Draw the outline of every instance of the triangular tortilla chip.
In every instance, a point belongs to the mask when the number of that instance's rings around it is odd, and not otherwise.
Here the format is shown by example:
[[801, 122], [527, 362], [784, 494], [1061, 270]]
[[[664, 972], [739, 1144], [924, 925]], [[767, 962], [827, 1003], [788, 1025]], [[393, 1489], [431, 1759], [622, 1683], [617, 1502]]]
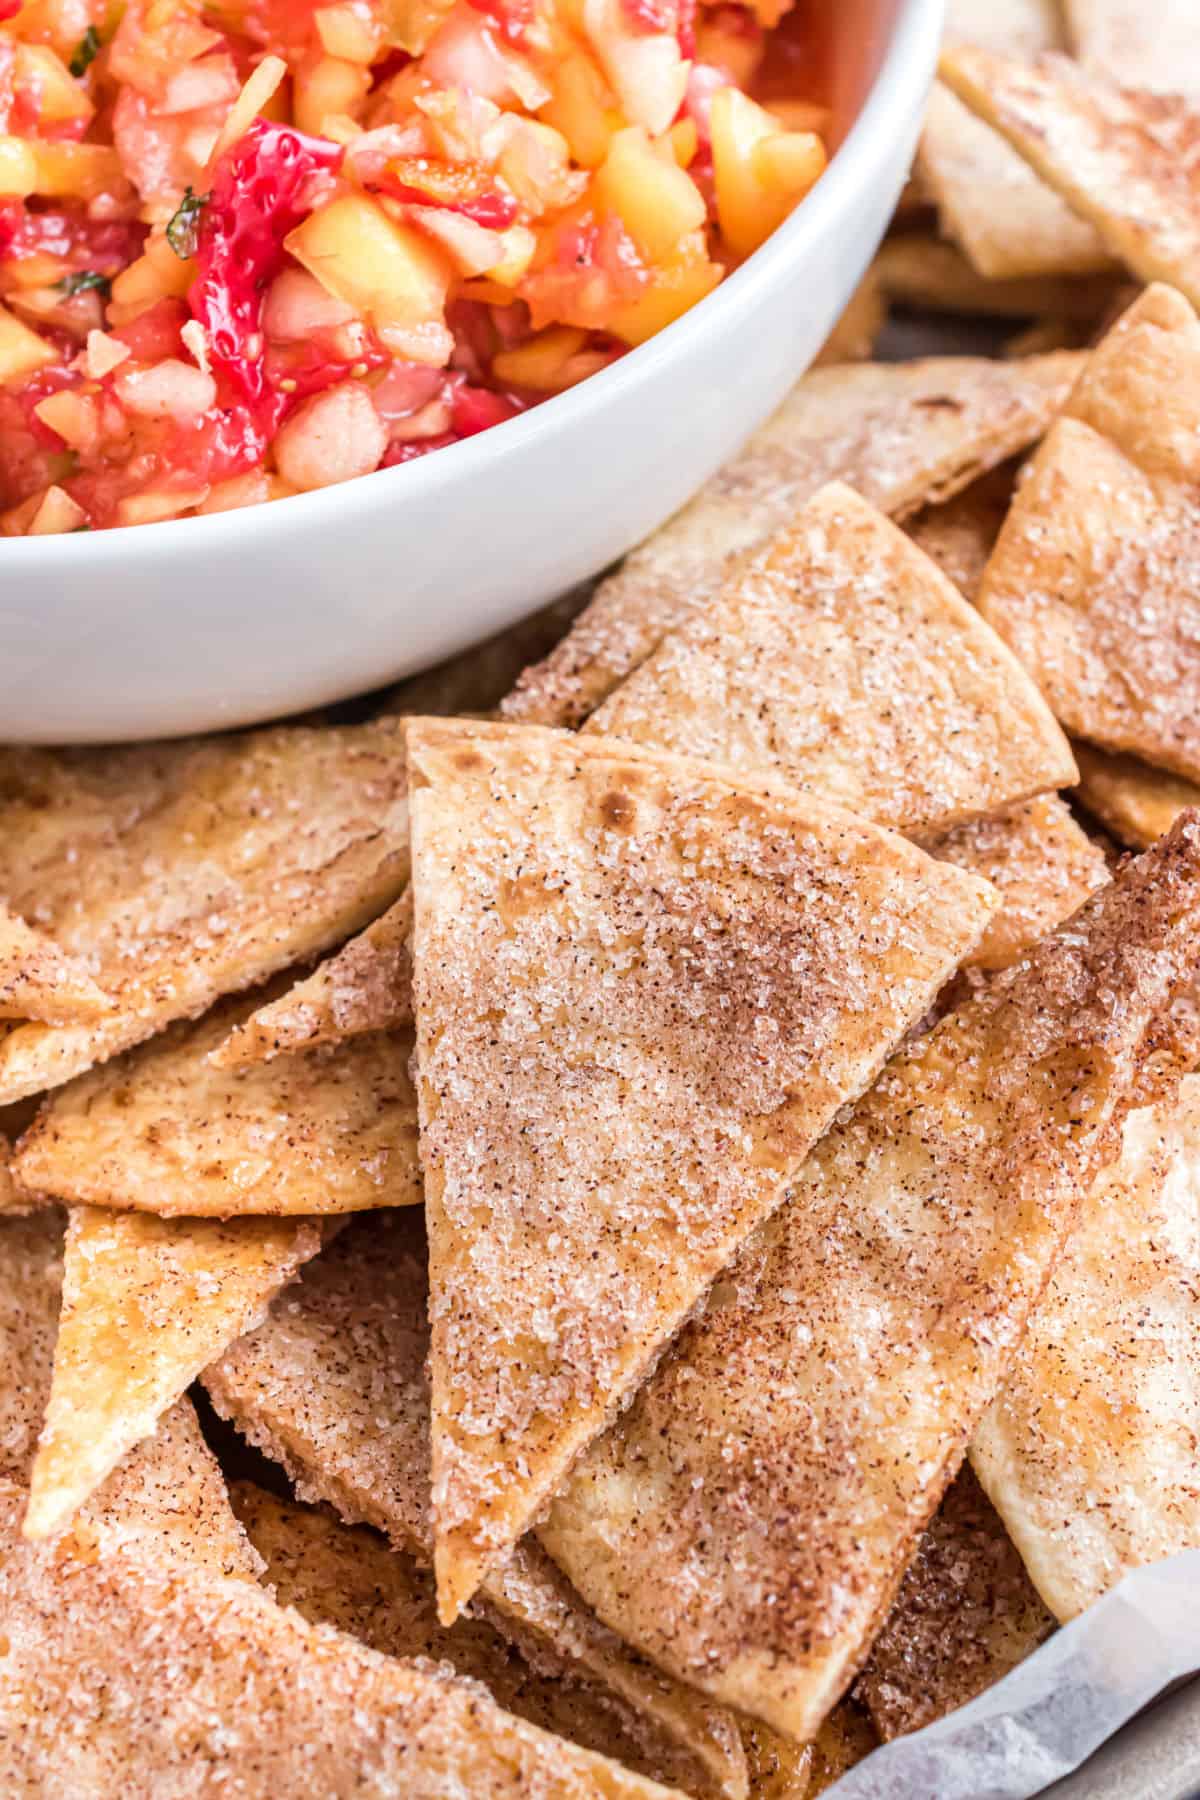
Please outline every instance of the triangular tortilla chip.
[[403, 680], [373, 702], [374, 715], [456, 716], [485, 714], [496, 708], [525, 668], [545, 655], [559, 642], [584, 604], [589, 588], [578, 588], [484, 642], [475, 644], [435, 667]]
[[364, 931], [279, 998], [258, 1009], [212, 1053], [213, 1063], [223, 1067], [237, 1067], [375, 1031], [393, 1031], [412, 1025], [411, 970], [412, 892], [408, 891]]
[[1146, 282], [1165, 281], [1176, 286], [1200, 305], [1200, 181], [1196, 173], [1200, 148], [1200, 116], [1183, 96], [1122, 89], [1111, 80], [1087, 74], [1068, 58], [1048, 54], [1028, 63], [963, 47], [942, 52], [940, 75], [962, 102], [1013, 146], [1042, 180], [1064, 198], [1080, 217], [1091, 222], [1110, 253]]
[[[166, 1413], [154, 1438], [140, 1447], [92, 1495], [74, 1520], [69, 1540], [87, 1553], [99, 1542], [111, 1550], [131, 1550], [225, 1574], [255, 1578], [261, 1563], [230, 1509], [223, 1478], [202, 1438], [192, 1405], [183, 1398]], [[0, 1480], [23, 1490], [28, 1486], [36, 1452], [37, 1438], [50, 1392], [63, 1271], [61, 1214], [49, 1209], [31, 1220], [0, 1221], [0, 1368]]]
[[1033, 674], [1061, 722], [1075, 735], [1117, 751], [1126, 751], [1200, 782], [1200, 616], [1196, 601], [1197, 548], [1200, 544], [1200, 323], [1182, 296], [1162, 286], [1148, 289], [1102, 342], [1066, 406], [1023, 478], [980, 587], [979, 608]]
[[1194, 1024], [1171, 1009], [1200, 971], [1200, 815], [1191, 814], [995, 985], [899, 1053], [871, 1092], [826, 1135], [793, 1183], [789, 1203], [764, 1227], [615, 1427], [585, 1455], [538, 1533], [600, 1615], [666, 1668], [803, 1740], [813, 1733], [864, 1658], [924, 1528], [957, 1468], [971, 1432], [1004, 1381], [1015, 1350], [1095, 1172], [1118, 1152], [1125, 1115], [1143, 1100], [1151, 1072], [1167, 1094], [1196, 1045]]
[[1200, 1077], [1186, 1079], [1175, 1101], [1139, 1111], [1127, 1122], [1121, 1157], [1095, 1186], [1005, 1383], [972, 1440], [971, 1463], [1001, 1515], [1046, 1605], [1064, 1623], [1086, 1609], [1131, 1570], [1200, 1544], [1200, 1493], [1196, 1476], [1200, 1405]]
[[23, 919], [0, 905], [0, 1019], [34, 1019], [51, 1024], [86, 1024], [101, 1018], [113, 1005], [108, 996], [99, 988], [80, 959], [69, 955], [43, 934], [32, 929]]
[[[465, 1618], [448, 1628], [439, 1625], [433, 1576], [407, 1555], [392, 1550], [373, 1530], [345, 1526], [331, 1512], [281, 1500], [249, 1484], [238, 1484], [231, 1497], [238, 1516], [266, 1565], [265, 1577], [280, 1604], [296, 1608], [309, 1622], [330, 1624], [389, 1656], [431, 1658], [481, 1682], [503, 1709], [663, 1783], [696, 1792], [696, 1763], [652, 1727], [615, 1705], [611, 1693], [572, 1679], [568, 1668], [542, 1653], [534, 1668], [486, 1620]], [[739, 1792], [747, 1794], [747, 1778], [743, 1769]]]
[[981, 933], [997, 902], [988, 886], [815, 798], [622, 742], [525, 727], [428, 720], [408, 723], [421, 1154], [430, 1240], [433, 1484], [439, 1604], [450, 1623], [488, 1569], [510, 1548], [751, 1230], [782, 1201], [787, 1180], [840, 1106], [860, 1092]]
[[397, 897], [408, 876], [407, 828], [402, 741], [395, 721], [348, 728], [284, 729], [124, 750], [0, 751], [0, 897], [9, 908], [46, 933], [63, 952], [81, 957], [114, 1001], [103, 1018], [89, 1025], [0, 1024], [0, 1104], [59, 1083], [156, 1032], [173, 1019], [198, 1015], [223, 993], [251, 986], [290, 963], [317, 954], [367, 923]]
[[361, 1796], [361, 1800], [444, 1800], [453, 1791], [510, 1800], [553, 1794], [557, 1800], [679, 1800], [681, 1796], [505, 1714], [475, 1685], [430, 1666], [395, 1661], [278, 1605], [253, 1583], [99, 1548], [81, 1558], [22, 1542], [18, 1529], [22, 1491], [5, 1482], [0, 1493], [0, 1788], [10, 1794], [173, 1795], [189, 1792]]
[[876, 271], [872, 266], [863, 278], [812, 364], [816, 368], [868, 360], [872, 354], [875, 343], [886, 322], [887, 305]]
[[951, 1485], [903, 1580], [893, 1608], [854, 1690], [869, 1708], [877, 1733], [886, 1742], [924, 1727], [975, 1698], [1030, 1655], [1054, 1629], [1055, 1621], [1043, 1605], [1004, 1526], [969, 1467], [964, 1467]]
[[1078, 61], [1091, 72], [1107, 75], [1128, 87], [1175, 94], [1200, 95], [1200, 44], [1194, 0], [1079, 0], [1064, 0], [1064, 12], [1071, 46]]
[[1134, 849], [1146, 849], [1164, 834], [1183, 810], [1200, 805], [1200, 786], [1139, 761], [1133, 757], [1104, 752], [1079, 742], [1074, 747], [1080, 778], [1076, 793], [1080, 804], [1122, 844]]
[[261, 1319], [271, 1299], [322, 1246], [321, 1226], [314, 1221], [172, 1220], [79, 1207], [71, 1210], [66, 1237], [62, 1311], [55, 1348], [53, 1379], [32, 1477], [26, 1535], [41, 1538], [57, 1532], [135, 1444], [152, 1435], [161, 1416], [211, 1360]]
[[968, 599], [974, 602], [987, 564], [1012, 501], [1015, 474], [1012, 466], [1001, 466], [946, 503], [925, 509], [905, 526], [914, 541]]
[[1062, 198], [1035, 173], [1011, 146], [939, 81], [930, 94], [916, 161], [919, 178], [936, 205], [940, 227], [960, 248], [979, 275], [996, 282], [1052, 277], [1066, 279], [1109, 274], [1116, 265], [1093, 225], [1075, 215]]
[[1066, 740], [1030, 678], [970, 604], [902, 530], [849, 489], [832, 483], [808, 502], [785, 532], [729, 582], [710, 608], [684, 621], [594, 714], [584, 729], [749, 770], [771, 770], [791, 786], [818, 794], [878, 824], [914, 834], [936, 832], [1073, 781], [1077, 772]]
[[993, 279], [980, 274], [956, 246], [930, 234], [910, 230], [885, 239], [873, 263], [880, 284], [892, 300], [917, 310], [1005, 318], [1048, 316], [1087, 323], [1101, 318], [1112, 286], [1094, 277], [1040, 276]]
[[237, 1215], [321, 1215], [422, 1202], [423, 1192], [418, 1158], [416, 1100], [409, 1072], [413, 1042], [411, 1033], [364, 1036], [338, 1046], [232, 1071], [215, 1066], [209, 1055], [247, 1015], [247, 1002], [240, 1000], [219, 1006], [198, 1025], [180, 1025], [131, 1053], [85, 1075], [51, 1097], [22, 1141], [13, 1171], [26, 1186], [70, 1201], [184, 1217], [232, 1218]]
[[[384, 1533], [396, 1548], [432, 1565], [426, 1246], [419, 1213], [372, 1214], [352, 1223], [276, 1302], [264, 1324], [231, 1346], [203, 1378], [215, 1406], [250, 1442], [286, 1469], [302, 1499], [327, 1502], [349, 1523], [366, 1522]], [[653, 1668], [594, 1618], [533, 1539], [523, 1541], [502, 1568], [485, 1578], [471, 1614], [486, 1617], [537, 1666], [568, 1666], [575, 1680], [599, 1690], [632, 1730], [639, 1718], [664, 1761], [684, 1759], [695, 1772], [686, 1785], [737, 1799], [744, 1786], [746, 1767], [731, 1714]]]
[[579, 725], [678, 623], [708, 605], [730, 575], [729, 559], [752, 551], [789, 522], [796, 509], [829, 481], [841, 479], [894, 518], [949, 497], [1039, 439], [1065, 399], [1083, 358], [1068, 354], [1009, 365], [983, 359], [942, 357], [896, 365], [855, 364], [814, 371], [800, 382], [778, 412], [679, 514], [630, 556], [615, 575], [604, 582], [558, 648], [524, 675], [502, 709], [509, 718], [554, 725]]
[[39, 1197], [31, 1194], [16, 1180], [11, 1170], [12, 1146], [8, 1138], [0, 1133], [0, 1215], [22, 1215], [39, 1209], [43, 1203]]
[[1056, 796], [1044, 796], [1007, 811], [960, 826], [944, 836], [924, 843], [931, 854], [988, 879], [1004, 902], [966, 966], [987, 970], [1002, 969], [1071, 915], [1109, 877], [1105, 855], [1072, 818], [1069, 808]]

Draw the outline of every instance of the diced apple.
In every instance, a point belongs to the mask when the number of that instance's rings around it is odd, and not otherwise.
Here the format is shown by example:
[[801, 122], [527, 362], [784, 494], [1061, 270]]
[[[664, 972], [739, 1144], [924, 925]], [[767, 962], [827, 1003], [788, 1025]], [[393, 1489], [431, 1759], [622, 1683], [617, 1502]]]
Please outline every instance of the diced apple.
[[647, 32], [631, 20], [622, 0], [584, 0], [583, 13], [586, 35], [629, 123], [643, 125], [654, 135], [665, 133], [678, 113], [686, 91], [690, 64], [683, 59], [676, 36], [667, 32]]
[[37, 178], [36, 191], [40, 196], [92, 199], [111, 192], [124, 190], [126, 186], [118, 152], [111, 146], [62, 140], [58, 141], [40, 141], [30, 146], [36, 162]]
[[117, 522], [123, 526], [159, 522], [175, 518], [202, 505], [209, 495], [210, 487], [206, 484], [187, 487], [152, 490], [120, 500], [116, 509]]
[[13, 315], [7, 308], [0, 306], [0, 385], [7, 385], [21, 380], [36, 370], [56, 361], [55, 349], [37, 333]]
[[293, 88], [293, 110], [295, 123], [304, 131], [321, 136], [326, 115], [344, 115], [356, 120], [363, 110], [371, 83], [370, 70], [362, 64], [322, 55], [313, 63], [295, 73]]
[[90, 448], [96, 441], [99, 423], [96, 404], [90, 397], [68, 389], [63, 389], [45, 398], [36, 405], [34, 410], [39, 420], [57, 434], [70, 449], [80, 451]]
[[312, 16], [323, 48], [329, 56], [367, 66], [374, 60], [380, 48], [382, 37], [380, 25], [371, 8], [360, 0], [345, 0], [341, 3], [319, 7]]
[[678, 165], [684, 169], [688, 168], [695, 158], [699, 147], [699, 132], [695, 120], [689, 117], [683, 117], [675, 122], [667, 135], [673, 154]]
[[67, 534], [78, 530], [88, 523], [86, 512], [64, 489], [56, 485], [50, 485], [47, 489], [27, 526], [28, 535]]
[[582, 168], [597, 168], [604, 161], [613, 134], [622, 125], [622, 117], [596, 63], [582, 51], [574, 51], [567, 54], [556, 66], [551, 77], [552, 97], [541, 110], [540, 119], [561, 133], [568, 144], [573, 161]]
[[343, 195], [308, 216], [286, 240], [286, 249], [333, 294], [373, 323], [386, 342], [396, 345], [411, 338], [415, 360], [445, 362], [449, 349], [443, 314], [452, 271], [446, 257], [415, 229], [395, 222], [372, 200], [362, 195]]
[[654, 265], [668, 260], [683, 238], [705, 225], [706, 205], [694, 182], [677, 164], [669, 147], [652, 144], [643, 127], [630, 127], [614, 135], [606, 160], [593, 181], [593, 199], [598, 208], [618, 214], [645, 261]]
[[37, 163], [30, 145], [20, 138], [13, 136], [0, 136], [0, 196], [23, 198], [34, 192], [37, 184]]
[[414, 57], [422, 54], [453, 8], [456, 0], [381, 0], [381, 8], [387, 42], [404, 50]]
[[555, 326], [542, 331], [523, 344], [497, 354], [493, 359], [492, 368], [495, 379], [505, 387], [524, 388], [539, 392], [554, 392], [564, 385], [564, 372], [569, 362], [583, 347], [588, 337], [583, 330], [565, 326]]
[[716, 287], [724, 274], [722, 266], [709, 261], [700, 246], [690, 246], [686, 252], [668, 265], [655, 269], [649, 286], [637, 299], [618, 309], [608, 323], [612, 333], [630, 346], [643, 343], [681, 316]]
[[156, 234], [147, 239], [142, 255], [113, 279], [108, 322], [115, 327], [128, 323], [163, 298], [184, 297], [195, 277], [196, 267], [193, 259], [180, 259], [171, 248], [164, 235]]
[[808, 191], [824, 166], [824, 153], [819, 140], [809, 134], [780, 133], [775, 117], [738, 90], [724, 87], [713, 96], [711, 108], [712, 149], [718, 220], [726, 241], [738, 255], [749, 255], [782, 223], [799, 199]]
[[16, 46], [13, 75], [15, 88], [35, 99], [39, 125], [55, 125], [81, 119], [90, 121], [95, 109], [83, 88], [76, 82], [63, 62], [53, 49], [41, 44], [21, 43]]

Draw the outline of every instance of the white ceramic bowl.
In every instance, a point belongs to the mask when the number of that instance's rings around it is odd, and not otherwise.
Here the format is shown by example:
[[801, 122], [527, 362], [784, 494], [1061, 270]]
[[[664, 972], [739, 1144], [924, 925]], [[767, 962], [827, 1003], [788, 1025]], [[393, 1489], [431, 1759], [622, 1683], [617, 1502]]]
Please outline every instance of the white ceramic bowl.
[[0, 740], [57, 743], [145, 737], [248, 723], [360, 692], [428, 665], [502, 628], [611, 562], [666, 519], [745, 440], [806, 368], [849, 298], [882, 235], [908, 168], [940, 36], [943, 0], [826, 0], [835, 15], [835, 155], [825, 176], [787, 223], [742, 268], [680, 321], [603, 373], [511, 422], [413, 463], [320, 492], [238, 512], [100, 533], [0, 542]]

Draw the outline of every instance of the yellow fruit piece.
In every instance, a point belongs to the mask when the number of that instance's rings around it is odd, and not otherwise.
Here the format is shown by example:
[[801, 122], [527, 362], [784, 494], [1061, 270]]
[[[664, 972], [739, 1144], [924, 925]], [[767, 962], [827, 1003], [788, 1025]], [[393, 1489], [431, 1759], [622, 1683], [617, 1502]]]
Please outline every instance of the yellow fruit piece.
[[380, 48], [382, 35], [379, 25], [371, 12], [349, 1], [344, 4], [336, 4], [318, 8], [313, 16], [322, 47], [329, 56], [365, 66], [373, 61]]
[[148, 238], [141, 256], [114, 278], [108, 314], [109, 323], [116, 328], [136, 317], [163, 298], [184, 296], [196, 276], [195, 260], [179, 258], [162, 235]]
[[[737, 255], [748, 256], [777, 228], [824, 168], [824, 151], [814, 134], [780, 132], [775, 117], [735, 88], [725, 88], [714, 94], [711, 109], [713, 164], [718, 219], [723, 236]], [[776, 140], [772, 149], [766, 147], [770, 140]]]
[[646, 263], [667, 263], [683, 239], [705, 225], [706, 205], [693, 180], [679, 167], [669, 144], [652, 143], [643, 127], [630, 127], [614, 135], [604, 164], [594, 178], [592, 194], [596, 208], [618, 214]]
[[690, 255], [655, 271], [651, 284], [635, 301], [619, 309], [608, 321], [608, 329], [630, 346], [645, 342], [687, 311], [716, 287], [724, 274], [723, 266]]
[[117, 150], [109, 146], [69, 141], [49, 141], [30, 144], [36, 163], [37, 178], [36, 191], [40, 196], [91, 199], [114, 190], [120, 191], [126, 187]]
[[97, 409], [94, 401], [87, 396], [65, 389], [44, 398], [34, 408], [37, 417], [60, 437], [70, 449], [85, 450], [95, 442], [98, 431]]
[[59, 486], [51, 485], [47, 489], [26, 528], [28, 535], [66, 534], [78, 530], [87, 524], [87, 515], [83, 508]]
[[296, 74], [293, 86], [293, 113], [295, 122], [300, 129], [321, 136], [324, 119], [331, 114], [346, 115], [356, 120], [365, 104], [371, 81], [370, 70], [358, 63], [323, 55], [312, 67]]
[[694, 120], [690, 118], [681, 118], [675, 122], [667, 135], [676, 161], [680, 167], [686, 169], [695, 158], [699, 145], [698, 130]]
[[37, 333], [18, 319], [6, 308], [0, 305], [0, 385], [19, 381], [37, 369], [53, 362], [56, 356], [54, 349]]
[[544, 392], [553, 392], [563, 385], [564, 370], [569, 360], [583, 348], [587, 340], [587, 333], [580, 329], [563, 326], [555, 326], [542, 331], [522, 345], [499, 353], [493, 359], [493, 374], [502, 385]]
[[563, 58], [550, 76], [551, 100], [540, 111], [539, 118], [564, 136], [574, 163], [585, 169], [598, 168], [605, 158], [614, 132], [622, 126], [623, 119], [595, 62], [583, 50], [575, 50]]
[[284, 247], [330, 292], [380, 328], [395, 327], [407, 329], [441, 322], [451, 274], [446, 258], [418, 232], [389, 218], [375, 202], [363, 195], [343, 195], [307, 217], [288, 237]]
[[37, 183], [37, 164], [31, 148], [24, 140], [13, 136], [0, 136], [0, 196], [24, 198], [35, 191]]
[[91, 120], [95, 110], [88, 96], [53, 49], [45, 45], [23, 43], [16, 46], [14, 64], [14, 86], [36, 97], [38, 121], [41, 125], [56, 124], [80, 119]]
[[453, 8], [455, 0], [380, 0], [386, 42], [417, 57], [424, 51]]

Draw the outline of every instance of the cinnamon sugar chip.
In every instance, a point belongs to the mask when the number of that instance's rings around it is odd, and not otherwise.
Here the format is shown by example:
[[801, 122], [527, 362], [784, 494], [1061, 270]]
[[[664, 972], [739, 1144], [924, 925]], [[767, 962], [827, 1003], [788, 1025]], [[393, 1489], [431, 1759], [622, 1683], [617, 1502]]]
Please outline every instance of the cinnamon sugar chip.
[[876, 270], [872, 265], [853, 294], [845, 309], [813, 362], [815, 368], [868, 360], [886, 321], [887, 306]]
[[1126, 755], [1108, 753], [1078, 742], [1074, 747], [1080, 775], [1077, 796], [1081, 805], [1122, 844], [1138, 850], [1148, 847], [1169, 829], [1182, 810], [1200, 805], [1200, 786]]
[[1177, 94], [1200, 95], [1200, 49], [1194, 0], [1093, 0], [1064, 0], [1065, 18], [1073, 52], [1087, 70], [1110, 76], [1127, 87]]
[[253, 985], [281, 967], [320, 952], [362, 926], [396, 899], [408, 876], [407, 829], [402, 740], [395, 721], [351, 728], [275, 729], [238, 736], [115, 750], [55, 751], [7, 748], [0, 752], [0, 901], [80, 960], [113, 1001], [103, 1018], [86, 1025], [0, 1024], [0, 1104], [60, 1083], [179, 1019], [200, 1014], [221, 994]]
[[1172, 1005], [1200, 970], [1200, 815], [1188, 814], [1166, 839], [1093, 896], [1079, 915], [981, 994], [896, 1056], [872, 1091], [826, 1135], [792, 1184], [790, 1202], [760, 1231], [617, 1425], [584, 1456], [538, 1534], [598, 1613], [666, 1668], [802, 1739], [810, 1737], [859, 1666], [978, 1420], [1001, 1386], [1039, 1294], [1095, 1173], [1118, 1152], [1124, 1118], [1154, 1084], [1164, 1097], [1179, 1076]]
[[79, 1207], [71, 1210], [66, 1235], [62, 1309], [54, 1357], [53, 1379], [32, 1478], [26, 1535], [41, 1538], [57, 1532], [133, 1446], [152, 1434], [159, 1419], [211, 1360], [262, 1317], [272, 1297], [321, 1246], [321, 1227], [313, 1221], [172, 1220]]
[[830, 484], [807, 503], [788, 530], [729, 582], [710, 607], [686, 620], [598, 710], [585, 728], [648, 746], [703, 756], [746, 770], [768, 770], [880, 824], [916, 834], [944, 829], [1076, 779], [1070, 748], [1029, 676], [978, 614], [901, 529], [841, 484]]
[[[191, 1404], [182, 1398], [163, 1416], [155, 1436], [137, 1448], [84, 1504], [63, 1544], [76, 1544], [86, 1552], [99, 1542], [123, 1552], [139, 1547], [156, 1558], [254, 1578], [262, 1565], [230, 1509], [223, 1478], [202, 1437]], [[0, 1388], [0, 1479], [22, 1490], [27, 1487], [36, 1451], [37, 1437], [50, 1391], [63, 1271], [61, 1217], [48, 1210], [32, 1220], [0, 1220], [0, 1362], [6, 1377]]]
[[1001, 895], [1003, 904], [968, 963], [988, 971], [1003, 968], [1070, 916], [1109, 876], [1104, 852], [1075, 822], [1068, 807], [1055, 796], [1044, 796], [984, 819], [970, 822], [925, 845], [931, 854], [988, 879]]
[[508, 717], [549, 724], [579, 725], [689, 612], [703, 612], [723, 585], [733, 558], [754, 550], [789, 522], [795, 510], [829, 480], [843, 480], [888, 514], [900, 517], [957, 492], [983, 473], [1040, 438], [1065, 398], [1083, 360], [1069, 353], [1008, 365], [977, 358], [936, 358], [899, 365], [850, 364], [814, 371], [800, 382], [780, 410], [677, 516], [629, 557], [601, 587], [558, 648], [524, 675], [502, 709]]
[[922, 1541], [856, 1688], [884, 1742], [919, 1729], [965, 1704], [999, 1680], [1042, 1643], [1056, 1624], [1038, 1595], [1003, 1524], [968, 1466], [954, 1480]]
[[37, 1020], [54, 1025], [87, 1024], [100, 1019], [113, 1003], [98, 986], [81, 960], [66, 953], [43, 933], [33, 930], [23, 919], [0, 905], [0, 1019]]
[[43, 1203], [40, 1197], [31, 1194], [15, 1179], [11, 1168], [12, 1146], [8, 1138], [0, 1133], [0, 1216], [25, 1214], [37, 1210]]
[[889, 237], [880, 248], [874, 266], [882, 289], [896, 302], [925, 311], [1010, 318], [1047, 316], [1086, 323], [1100, 319], [1113, 286], [1095, 277], [1039, 275], [994, 280], [980, 273], [956, 246], [930, 234], [912, 231]]
[[[354, 1222], [276, 1301], [264, 1324], [232, 1346], [203, 1377], [214, 1406], [254, 1444], [286, 1469], [302, 1499], [327, 1502], [349, 1523], [367, 1522], [385, 1534], [395, 1548], [432, 1563], [426, 1249], [421, 1216], [411, 1212], [373, 1214]], [[732, 1715], [649, 1665], [595, 1619], [532, 1538], [524, 1540], [502, 1568], [485, 1577], [472, 1608], [518, 1646], [530, 1668], [567, 1672], [644, 1743], [663, 1767], [680, 1767], [684, 1788], [738, 1799], [745, 1791], [745, 1763]]]
[[25, 1185], [71, 1201], [172, 1216], [315, 1215], [421, 1203], [423, 1195], [417, 1145], [416, 1098], [410, 1076], [412, 1032], [365, 1037], [268, 1064], [230, 1070], [215, 1066], [209, 1055], [246, 1015], [247, 1003], [243, 999], [216, 1007], [199, 1025], [182, 1025], [53, 1094], [22, 1141], [13, 1170]]
[[173, 1795], [201, 1791], [287, 1795], [351, 1794], [366, 1800], [444, 1800], [452, 1792], [518, 1800], [665, 1800], [670, 1791], [500, 1711], [480, 1686], [434, 1666], [396, 1661], [278, 1605], [253, 1583], [173, 1566], [148, 1555], [110, 1553], [103, 1544], [82, 1557], [61, 1546], [29, 1545], [18, 1536], [22, 1491], [7, 1483], [0, 1490], [0, 1785], [6, 1793]]
[[1111, 274], [1118, 264], [1093, 224], [1077, 216], [1068, 205], [984, 119], [978, 117], [941, 81], [931, 91], [915, 166], [936, 207], [942, 232], [954, 241], [980, 276], [989, 280], [1074, 279]]
[[412, 1025], [411, 955], [412, 893], [407, 889], [388, 911], [279, 998], [258, 1009], [212, 1053], [212, 1061], [220, 1067], [235, 1067], [381, 1030], [394, 1031]]
[[1059, 1620], [1068, 1621], [1103, 1595], [1130, 1571], [1200, 1543], [1200, 1497], [1196, 1477], [1196, 1447], [1200, 1432], [1200, 1340], [1196, 1332], [1200, 1280], [1200, 1077], [1186, 1078], [1176, 1099], [1137, 1112], [1126, 1122], [1121, 1157], [1095, 1186], [1001, 1392], [974, 1435], [971, 1463], [1004, 1520], [1044, 1601]]
[[433, 1493], [439, 1602], [448, 1623], [553, 1492], [575, 1458], [630, 1393], [738, 1245], [782, 1200], [786, 1182], [842, 1103], [858, 1094], [981, 933], [996, 904], [992, 889], [812, 796], [615, 740], [520, 727], [427, 720], [407, 725], [415, 908], [414, 957], [421, 1143], [430, 1236]]
[[1012, 500], [1014, 477], [1010, 467], [1002, 467], [981, 478], [964, 492], [945, 503], [924, 509], [905, 527], [916, 544], [969, 601], [975, 600], [989, 559]]
[[1041, 56], [1030, 64], [966, 48], [943, 51], [940, 76], [984, 125], [1000, 132], [1043, 181], [1063, 197], [1077, 215], [1090, 222], [1109, 251], [1144, 281], [1169, 281], [1200, 305], [1200, 115], [1185, 96], [1126, 90], [1059, 55]]
[[979, 609], [1017, 652], [1068, 731], [1108, 749], [1127, 752], [1200, 781], [1200, 322], [1180, 294], [1158, 285], [1146, 291], [1100, 344], [1056, 425], [1032, 461], [1019, 488], [981, 585]]
[[[530, 1663], [484, 1619], [463, 1618], [447, 1629], [438, 1623], [433, 1576], [410, 1556], [393, 1550], [373, 1530], [347, 1527], [327, 1511], [280, 1500], [248, 1484], [239, 1484], [232, 1493], [234, 1506], [253, 1544], [266, 1561], [266, 1575], [280, 1604], [294, 1607], [312, 1623], [328, 1623], [390, 1656], [431, 1658], [479, 1681], [505, 1710], [652, 1778], [696, 1792], [694, 1762], [663, 1741], [652, 1724], [642, 1725], [601, 1688], [572, 1678], [570, 1671], [543, 1657], [541, 1668]], [[753, 1800], [775, 1800], [761, 1787], [753, 1791]], [[789, 1790], [800, 1800], [808, 1790], [804, 1787]], [[745, 1771], [739, 1787], [746, 1793]], [[790, 1791], [781, 1786], [779, 1800]]]
[[578, 588], [481, 643], [472, 646], [431, 669], [405, 679], [376, 699], [379, 715], [455, 716], [487, 713], [496, 708], [528, 665], [549, 653], [561, 639], [586, 601], [587, 588]]

